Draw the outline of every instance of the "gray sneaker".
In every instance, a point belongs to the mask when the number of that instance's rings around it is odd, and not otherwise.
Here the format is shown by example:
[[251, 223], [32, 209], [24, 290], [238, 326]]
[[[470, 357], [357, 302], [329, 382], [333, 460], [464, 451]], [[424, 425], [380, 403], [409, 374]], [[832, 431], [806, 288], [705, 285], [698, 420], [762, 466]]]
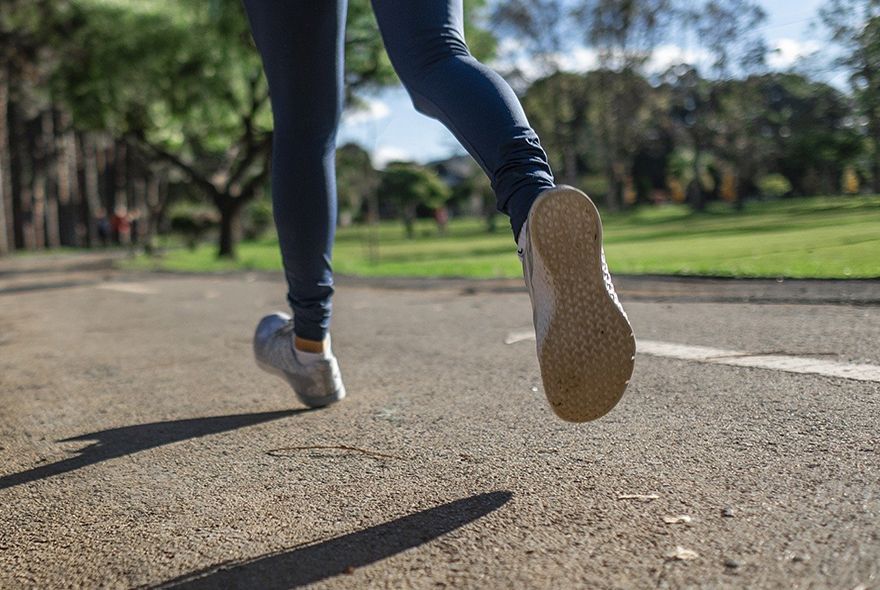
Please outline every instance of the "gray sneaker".
[[343, 399], [346, 394], [336, 358], [331, 354], [330, 358], [305, 364], [298, 361], [293, 344], [294, 335], [292, 318], [286, 314], [277, 312], [264, 317], [258, 324], [253, 341], [253, 348], [257, 364], [264, 370], [285, 379], [292, 388], [300, 401], [308, 407], [322, 407]]
[[611, 410], [623, 395], [634, 369], [635, 339], [626, 314], [614, 290], [605, 260], [602, 242], [602, 227], [597, 209], [586, 194], [569, 185], [558, 185], [542, 192], [533, 204], [518, 241], [518, 251], [533, 308], [537, 351], [545, 393], [554, 412], [565, 421], [582, 422], [597, 419]]

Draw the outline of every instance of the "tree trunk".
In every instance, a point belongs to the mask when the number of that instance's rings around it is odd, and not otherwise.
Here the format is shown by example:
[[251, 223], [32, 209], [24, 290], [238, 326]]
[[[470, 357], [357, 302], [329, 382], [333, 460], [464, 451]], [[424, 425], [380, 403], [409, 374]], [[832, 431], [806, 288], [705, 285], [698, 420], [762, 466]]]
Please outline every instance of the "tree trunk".
[[164, 207], [164, 203], [160, 178], [157, 174], [150, 174], [147, 179], [146, 188], [145, 219], [145, 228], [143, 240], [145, 250], [148, 254], [152, 254], [155, 249], [155, 237], [158, 232], [158, 227]]
[[875, 142], [874, 151], [875, 155], [872, 161], [872, 192], [875, 194], [880, 194], [880, 150], [880, 142]]
[[35, 240], [32, 219], [32, 205], [30, 187], [27, 178], [30, 168], [30, 160], [25, 156], [30, 153], [30, 148], [25, 141], [26, 135], [18, 104], [11, 100], [7, 104], [8, 116], [10, 151], [10, 180], [13, 214], [14, 242], [17, 249], [29, 250], [33, 249]]
[[33, 157], [33, 173], [31, 179], [31, 187], [33, 203], [33, 229], [35, 237], [34, 249], [41, 250], [46, 247], [46, 183], [47, 161], [45, 153], [45, 147], [42, 140], [42, 115], [30, 122], [28, 128]]
[[132, 243], [139, 246], [143, 243], [145, 232], [144, 224], [146, 220], [145, 212], [146, 208], [146, 201], [147, 179], [140, 174], [132, 182], [132, 198], [133, 202], [132, 219]]
[[45, 226], [46, 244], [48, 248], [57, 248], [61, 246], [59, 226], [59, 208], [57, 186], [57, 169], [53, 107], [51, 106], [40, 114], [40, 141], [42, 145], [44, 198], [45, 202]]
[[8, 89], [7, 71], [5, 67], [0, 69], [0, 256], [6, 254], [14, 249], [14, 235], [10, 170], [9, 157], [9, 137], [7, 121]]
[[80, 246], [81, 242], [77, 219], [78, 188], [75, 139], [74, 132], [71, 126], [70, 116], [65, 110], [58, 110], [55, 128], [57, 150], [56, 165], [57, 192], [59, 211], [59, 232], [60, 244], [68, 246]]
[[689, 187], [686, 188], [688, 199], [691, 203], [692, 208], [697, 211], [701, 211], [705, 209], [706, 203], [705, 194], [701, 180], [700, 162], [701, 160], [701, 150], [696, 146], [692, 165], [693, 179]]
[[108, 215], [112, 215], [116, 207], [115, 196], [115, 155], [114, 146], [112, 145], [104, 145], [99, 148], [98, 163], [101, 197], [101, 201], [105, 206]]
[[113, 187], [115, 208], [123, 207], [127, 210], [129, 204], [127, 191], [128, 163], [128, 152], [127, 145], [124, 141], [118, 140], [114, 140], [114, 185]]
[[42, 233], [38, 229], [38, 223], [42, 214], [41, 208], [38, 210], [35, 200], [33, 179], [35, 172], [35, 162], [32, 156], [35, 151], [32, 132], [25, 118], [21, 108], [16, 102], [13, 133], [15, 143], [12, 150], [13, 155], [18, 156], [12, 161], [13, 182], [18, 181], [18, 186], [14, 188], [14, 192], [18, 197], [19, 212], [18, 217], [22, 232], [23, 249], [32, 250], [42, 247]]
[[218, 207], [221, 215], [218, 257], [225, 258], [235, 258], [236, 252], [236, 246], [238, 242], [240, 231], [240, 214], [241, 204], [238, 199], [228, 198]]
[[99, 188], [100, 180], [99, 153], [92, 134], [87, 132], [80, 135], [80, 148], [82, 153], [83, 171], [83, 221], [86, 226], [86, 242], [91, 247], [98, 245], [97, 216], [102, 213]]
[[410, 239], [414, 238], [414, 222], [416, 215], [416, 204], [408, 204], [403, 206], [403, 221], [404, 221], [406, 237]]
[[564, 144], [562, 148], [563, 160], [563, 184], [575, 185], [577, 182], [577, 153], [574, 143], [574, 138]]
[[612, 162], [606, 166], [606, 176], [608, 184], [606, 199], [606, 206], [609, 211], [618, 211], [620, 207], [622, 188], [622, 183], [617, 174], [615, 164]]

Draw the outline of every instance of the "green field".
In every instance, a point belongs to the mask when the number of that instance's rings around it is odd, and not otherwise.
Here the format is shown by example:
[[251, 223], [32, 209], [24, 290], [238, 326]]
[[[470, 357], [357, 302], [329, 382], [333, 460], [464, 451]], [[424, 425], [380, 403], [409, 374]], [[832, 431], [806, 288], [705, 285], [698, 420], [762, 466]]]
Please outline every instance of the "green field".
[[[606, 257], [613, 274], [660, 274], [738, 277], [857, 278], [880, 277], [880, 196], [830, 197], [748, 203], [743, 211], [734, 212], [728, 204], [715, 204], [704, 213], [694, 213], [684, 206], [672, 205], [643, 208], [632, 212], [604, 215]], [[333, 269], [343, 275], [398, 277], [520, 277], [522, 272], [506, 219], [500, 218], [496, 234], [487, 233], [480, 219], [453, 219], [446, 235], [439, 235], [432, 220], [419, 221], [415, 239], [405, 239], [401, 223], [385, 222], [374, 228], [355, 227], [338, 230]], [[173, 248], [158, 258], [140, 257], [125, 263], [128, 268], [188, 271], [217, 271], [237, 269], [279, 270], [280, 260], [275, 239], [241, 243], [236, 261], [217, 260], [213, 244], [206, 244], [193, 251]]]

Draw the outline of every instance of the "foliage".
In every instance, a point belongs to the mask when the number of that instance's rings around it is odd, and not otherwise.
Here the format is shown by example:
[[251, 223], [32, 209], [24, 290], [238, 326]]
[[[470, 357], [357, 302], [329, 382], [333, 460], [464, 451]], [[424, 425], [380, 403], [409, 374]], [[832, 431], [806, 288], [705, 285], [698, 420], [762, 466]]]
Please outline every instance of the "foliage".
[[390, 162], [381, 174], [378, 192], [388, 199], [396, 204], [402, 216], [407, 236], [413, 237], [415, 215], [418, 204], [434, 209], [443, 206], [451, 196], [451, 190], [440, 178], [435, 172], [423, 166], [407, 162]]
[[[379, 180], [379, 174], [373, 167], [369, 153], [356, 143], [348, 143], [336, 149], [336, 183], [340, 215], [340, 220], [355, 218], [362, 209], [364, 201], [369, 199], [375, 193]], [[348, 225], [343, 220], [342, 225]]]
[[859, 114], [864, 118], [862, 125], [872, 150], [871, 167], [874, 192], [880, 192], [880, 4], [875, 0], [827, 0], [820, 12], [820, 18], [830, 33], [831, 39], [842, 47], [841, 55], [836, 61], [837, 65], [844, 68], [850, 74], [850, 82]]
[[792, 186], [786, 177], [780, 174], [769, 174], [759, 179], [757, 183], [762, 196], [770, 198], [779, 198], [785, 196], [791, 192]]
[[248, 203], [243, 212], [242, 227], [242, 234], [244, 239], [249, 240], [257, 239], [261, 237], [274, 227], [273, 222], [273, 213], [271, 204], [268, 198], [260, 198]]
[[219, 217], [215, 211], [203, 205], [182, 202], [176, 204], [170, 208], [168, 215], [171, 231], [182, 236], [190, 249], [194, 250], [208, 232], [215, 229], [219, 226]]

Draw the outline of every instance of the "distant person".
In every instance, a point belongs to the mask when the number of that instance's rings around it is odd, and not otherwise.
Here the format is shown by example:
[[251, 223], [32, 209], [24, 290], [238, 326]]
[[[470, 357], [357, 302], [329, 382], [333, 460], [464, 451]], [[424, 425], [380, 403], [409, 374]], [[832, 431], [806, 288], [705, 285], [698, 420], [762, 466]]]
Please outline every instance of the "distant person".
[[131, 234], [131, 223], [128, 215], [127, 206], [120, 205], [115, 208], [113, 216], [111, 218], [111, 224], [113, 231], [115, 242], [120, 245], [129, 245]]
[[106, 209], [101, 208], [96, 211], [96, 226], [98, 239], [101, 246], [106, 247], [110, 242], [112, 234], [112, 229], [110, 221], [108, 218]]
[[449, 214], [447, 206], [442, 206], [438, 207], [434, 210], [434, 216], [436, 224], [437, 224], [439, 233], [445, 234], [447, 230], [449, 219]]
[[[371, 0], [387, 52], [417, 111], [444, 124], [489, 176], [499, 211], [509, 215], [532, 304], [538, 355], [545, 392], [554, 412], [570, 422], [592, 420], [608, 412], [622, 396], [633, 369], [635, 342], [628, 319], [615, 294], [605, 265], [599, 213], [586, 195], [572, 186], [556, 185], [548, 159], [517, 98], [503, 78], [471, 55], [464, 39], [462, 0]], [[242, 0], [269, 84], [274, 121], [272, 181], [273, 208], [293, 316], [277, 312], [261, 319], [254, 337], [254, 350], [259, 366], [287, 381], [304, 404], [315, 408], [341, 400], [346, 394], [330, 338], [331, 300], [334, 290], [331, 261], [336, 215], [335, 142], [344, 102], [344, 35], [347, 0]]]

